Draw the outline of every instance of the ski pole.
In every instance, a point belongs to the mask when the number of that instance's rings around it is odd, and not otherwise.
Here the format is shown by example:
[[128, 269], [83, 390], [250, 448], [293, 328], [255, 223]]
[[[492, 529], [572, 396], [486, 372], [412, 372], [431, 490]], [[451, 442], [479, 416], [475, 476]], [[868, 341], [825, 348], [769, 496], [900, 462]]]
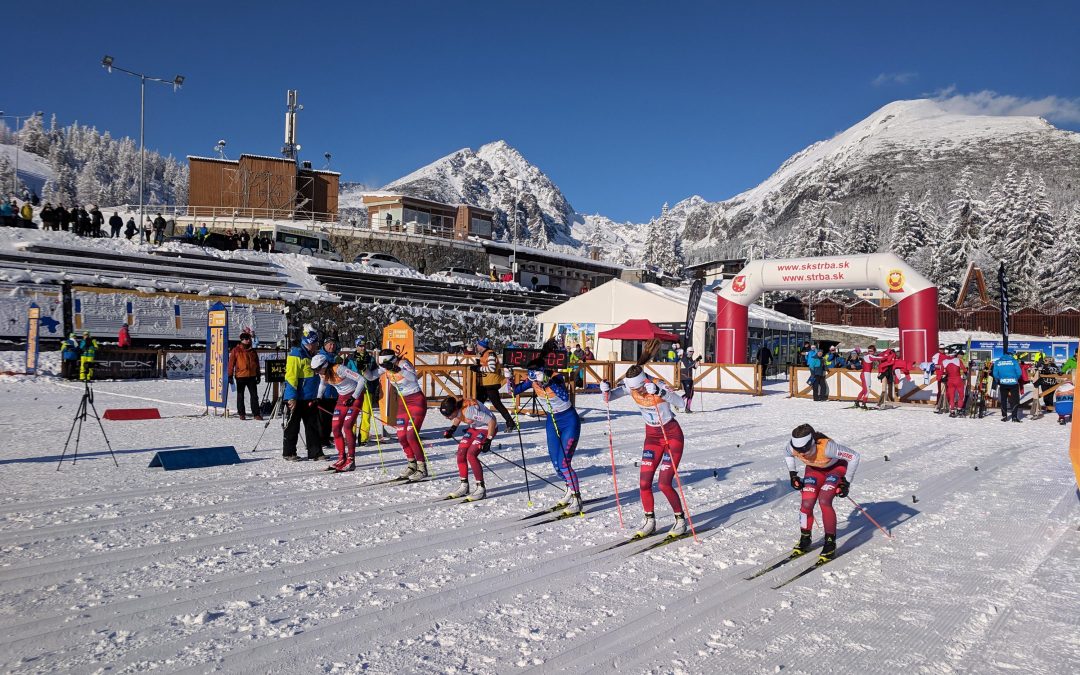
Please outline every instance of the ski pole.
[[557, 490], [561, 491], [565, 490], [565, 486], [560, 486], [552, 482], [544, 477], [529, 470], [523, 466], [504, 456], [494, 450], [489, 450], [492, 454], [507, 462], [519, 468], [523, 468], [527, 473], [543, 481]]
[[614, 490], [620, 524], [621, 529], [625, 529], [625, 525], [622, 513], [619, 493], [617, 483], [617, 478], [613, 446], [613, 442], [610, 413], [610, 405], [607, 399], [607, 393], [605, 393], [605, 402], [607, 417], [607, 422], [609, 441], [609, 447], [611, 462]]
[[428, 470], [430, 478], [434, 479], [436, 475], [432, 464], [429, 460], [426, 450], [420, 436], [419, 429], [417, 428], [410, 410], [400, 390], [397, 390], [400, 400], [406, 411], [411, 426], [421, 450], [421, 453], [424, 457], [425, 465]]
[[502, 482], [507, 482], [500, 477], [497, 473], [478, 456], [477, 455], [477, 459], [481, 465], [484, 469], [492, 474]]
[[522, 465], [527, 492], [527, 505], [532, 508], [533, 504], [531, 497], [531, 488], [529, 482], [529, 472], [524, 468], [526, 463], [524, 452], [523, 442], [520, 425], [519, 411], [520, 407], [520, 401], [519, 397], [515, 396], [515, 423], [519, 444], [519, 448], [521, 453]]
[[264, 427], [257, 440], [251, 452], [255, 453], [265, 433], [272, 422], [281, 404], [282, 400], [279, 398], [272, 409], [269, 418], [264, 425]]
[[369, 420], [368, 438], [374, 433], [376, 438], [376, 442], [379, 459], [380, 467], [384, 475], [387, 473], [383, 461], [383, 455], [381, 447], [381, 431], [375, 431], [375, 422], [374, 409], [368, 389], [365, 387], [364, 391], [366, 410]]
[[[664, 439], [665, 450], [670, 460], [687, 520], [690, 527], [693, 538], [695, 542], [700, 543], [692, 519], [688, 503], [685, 496], [680, 476], [677, 469], [674, 457], [671, 456], [670, 447], [670, 443], [667, 436], [666, 430], [662, 423], [660, 426]], [[659, 404], [657, 402], [654, 406], [657, 412], [658, 418], [658, 423], [662, 422], [662, 417], [660, 414]]]
[[893, 540], [894, 536], [887, 531], [875, 520], [869, 514], [861, 505], [856, 502], [849, 496], [846, 498], [864, 514], [879, 530], [883, 532], [888, 539]]

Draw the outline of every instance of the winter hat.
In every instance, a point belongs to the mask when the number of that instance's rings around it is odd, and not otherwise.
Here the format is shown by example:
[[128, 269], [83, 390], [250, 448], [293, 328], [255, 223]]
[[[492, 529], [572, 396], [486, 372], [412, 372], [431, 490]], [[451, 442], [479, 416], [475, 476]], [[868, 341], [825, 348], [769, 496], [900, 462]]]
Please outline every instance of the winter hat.
[[490, 341], [486, 338], [481, 338], [476, 341], [476, 346], [482, 349], [489, 349], [491, 345]]
[[695, 351], [693, 347], [688, 347], [686, 350], [686, 354], [689, 355], [693, 354]]
[[461, 406], [461, 402], [454, 396], [450, 395], [443, 400], [440, 405], [440, 413], [444, 416], [448, 418], [454, 415]]
[[318, 345], [318, 336], [314, 334], [309, 334], [302, 339], [301, 344], [306, 347]]

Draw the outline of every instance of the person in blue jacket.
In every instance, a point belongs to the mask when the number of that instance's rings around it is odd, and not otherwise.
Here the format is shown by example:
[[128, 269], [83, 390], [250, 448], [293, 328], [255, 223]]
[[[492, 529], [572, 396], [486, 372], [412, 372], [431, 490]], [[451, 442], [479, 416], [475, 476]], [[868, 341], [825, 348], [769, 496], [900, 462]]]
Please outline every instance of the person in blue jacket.
[[829, 396], [826, 373], [824, 362], [823, 353], [820, 348], [814, 347], [807, 352], [806, 359], [806, 363], [811, 375], [811, 383], [814, 401], [827, 401]]
[[1004, 422], [1010, 419], [1015, 422], [1019, 422], [1020, 392], [1022, 373], [1021, 366], [1011, 351], [1005, 353], [995, 361], [992, 370], [992, 376], [997, 383], [999, 390], [999, 400], [1002, 416], [1000, 420]]
[[562, 374], [552, 375], [552, 371], [543, 368], [542, 362], [533, 361], [528, 364], [528, 379], [510, 387], [513, 393], [518, 396], [531, 388], [540, 406], [547, 414], [546, 429], [549, 456], [555, 470], [565, 481], [566, 492], [556, 505], [556, 509], [565, 507], [562, 515], [575, 515], [582, 511], [582, 503], [578, 477], [572, 466], [572, 460], [580, 435], [580, 420], [572, 402]]
[[317, 334], [309, 334], [302, 339], [300, 345], [291, 349], [286, 360], [284, 400], [290, 414], [284, 430], [283, 447], [283, 457], [288, 461], [298, 461], [297, 444], [301, 421], [304, 425], [307, 459], [312, 460], [323, 458], [316, 406], [320, 379], [311, 367], [311, 358], [316, 355], [319, 349], [319, 339]]

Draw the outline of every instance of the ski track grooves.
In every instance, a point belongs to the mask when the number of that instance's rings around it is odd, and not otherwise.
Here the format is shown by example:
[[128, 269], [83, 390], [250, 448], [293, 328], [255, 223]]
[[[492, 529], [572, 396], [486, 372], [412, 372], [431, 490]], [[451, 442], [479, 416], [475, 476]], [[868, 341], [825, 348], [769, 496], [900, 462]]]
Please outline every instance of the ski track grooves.
[[[761, 604], [761, 596], [774, 592], [770, 587], [779, 579], [786, 578], [800, 568], [783, 569], [746, 582], [742, 577], [746, 569], [737, 569], [678, 598], [672, 598], [664, 603], [668, 608], [662, 625], [668, 627], [657, 630], [656, 607], [647, 607], [632, 618], [598, 634], [586, 632], [582, 637], [587, 641], [546, 660], [543, 665], [531, 670], [539, 673], [560, 670], [579, 672], [602, 668], [616, 671], [645, 672], [644, 662], [657, 658], [651, 652], [666, 650], [669, 654], [661, 669], [670, 667], [672, 642], [689, 643], [690, 650], [697, 647], [691, 639], [705, 629], [701, 626], [721, 611], [729, 615], [747, 611]], [[977, 472], [964, 465], [919, 488], [928, 498], [939, 493], [946, 494], [960, 485], [976, 480], [981, 472], [990, 473], [990, 467]], [[852, 563], [855, 551], [850, 551], [828, 564], [834, 571]], [[995, 456], [1004, 460], [1010, 459], [1019, 453], [1019, 445], [1004, 458], [1005, 452], [996, 452]], [[805, 582], [801, 580], [789, 587], [794, 590]], [[856, 533], [841, 538], [841, 545]]]

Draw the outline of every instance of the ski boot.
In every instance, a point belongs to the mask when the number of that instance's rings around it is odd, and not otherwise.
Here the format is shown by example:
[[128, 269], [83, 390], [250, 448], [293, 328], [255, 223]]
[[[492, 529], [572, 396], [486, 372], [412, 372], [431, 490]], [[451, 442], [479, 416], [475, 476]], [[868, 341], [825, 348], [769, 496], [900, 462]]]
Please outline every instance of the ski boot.
[[950, 418], [955, 418], [959, 415], [958, 414], [956, 409], [951, 409], [949, 415]]
[[674, 513], [675, 519], [674, 524], [667, 534], [668, 537], [676, 537], [684, 535], [688, 532], [688, 528], [687, 521], [684, 514], [680, 513]]
[[409, 482], [416, 482], [424, 479], [428, 477], [428, 473], [426, 467], [426, 462], [422, 461], [418, 461], [416, 464], [416, 470], [408, 478]]
[[824, 561], [832, 560], [835, 556], [836, 548], [836, 534], [826, 534], [824, 537], [824, 542], [819, 556], [819, 560]]
[[476, 489], [464, 500], [467, 502], [472, 502], [481, 500], [486, 497], [486, 489], [483, 482], [478, 482], [476, 485]]
[[336, 472], [339, 467], [344, 465], [346, 461], [344, 457], [341, 457], [331, 464], [325, 467], [321, 471], [328, 472]]
[[812, 531], [801, 530], [801, 535], [799, 541], [793, 549], [791, 553], [792, 558], [803, 555], [810, 550], [812, 543]]
[[563, 496], [556, 504], [556, 508], [561, 508], [565, 507], [570, 504], [574, 494], [571, 487], [567, 486], [565, 492]]
[[633, 535], [634, 538], [644, 538], [654, 533], [656, 528], [656, 523], [654, 515], [652, 512], [646, 512], [641, 525]]
[[459, 487], [447, 495], [447, 499], [454, 499], [467, 496], [469, 493], [469, 484], [467, 478], [460, 481]]
[[566, 507], [562, 512], [563, 515], [568, 516], [576, 515], [582, 513], [582, 501], [579, 493], [575, 492], [572, 493], [569, 501]]
[[351, 472], [355, 470], [355, 459], [353, 455], [350, 455], [339, 464], [335, 464], [336, 470], [335, 468], [336, 473]]
[[397, 478], [399, 480], [409, 480], [417, 471], [418, 467], [418, 463], [413, 460], [409, 460], [407, 466]]
[[1020, 423], [1021, 421], [1022, 420], [1018, 417], [1019, 416], [1015, 414], [1010, 417], [1012, 422]]
[[512, 420], [507, 422], [505, 426], [505, 432], [510, 433], [514, 432], [518, 430], [518, 424]]

